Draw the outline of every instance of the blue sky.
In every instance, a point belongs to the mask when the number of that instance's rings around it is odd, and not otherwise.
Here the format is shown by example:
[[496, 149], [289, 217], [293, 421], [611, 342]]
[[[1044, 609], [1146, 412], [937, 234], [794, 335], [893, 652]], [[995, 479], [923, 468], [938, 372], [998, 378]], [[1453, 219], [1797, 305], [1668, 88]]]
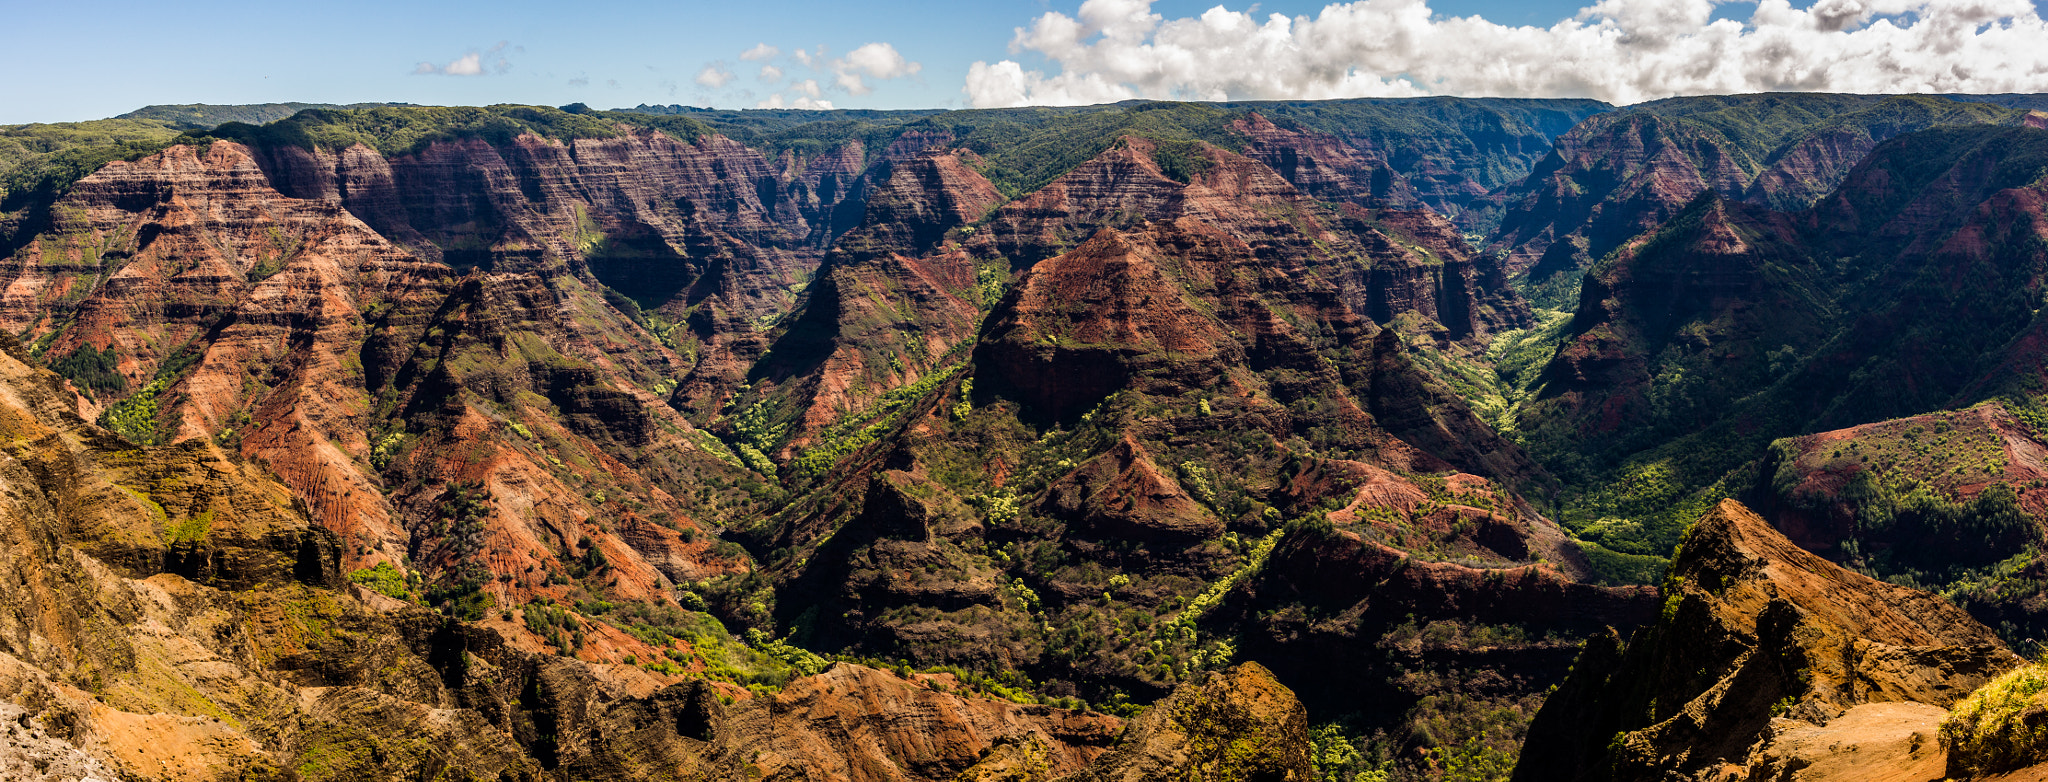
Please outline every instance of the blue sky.
[[[750, 0], [739, 2], [542, 3], [525, 0], [434, 3], [378, 1], [313, 4], [250, 2], [177, 4], [84, 0], [68, 3], [19, 4], [8, 13], [13, 28], [0, 53], [0, 123], [82, 120], [110, 116], [152, 103], [207, 103], [400, 101], [431, 104], [584, 103], [603, 108], [662, 102], [746, 108], [777, 94], [798, 98], [803, 78], [819, 82], [819, 98], [840, 107], [964, 107], [970, 99], [962, 84], [974, 62], [1015, 61], [1020, 71], [1084, 76], [1080, 55], [1030, 48], [1012, 52], [1013, 31], [1050, 12], [1078, 18], [1080, 0], [1001, 2]], [[1437, 17], [1479, 15], [1499, 24], [1547, 27], [1578, 12], [1583, 3], [1428, 0]], [[1132, 94], [1200, 95], [1220, 89], [1234, 97], [1271, 97], [1296, 88], [1284, 81], [1246, 87], [1213, 74], [1166, 75], [1155, 83], [1108, 72]], [[871, 91], [861, 95], [836, 85], [835, 59], [871, 43], [888, 43], [916, 72], [862, 81]], [[1476, 91], [1584, 91], [1571, 80], [1501, 86], [1445, 77], [1414, 87], [1430, 93], [1461, 85]], [[1325, 2], [1223, 3], [1229, 10], [1316, 16]], [[1170, 20], [1197, 17], [1216, 0], [1156, 0], [1149, 10]], [[415, 74], [421, 63], [444, 67], [474, 53], [479, 75]], [[697, 83], [708, 64], [733, 74], [715, 91]], [[1746, 19], [1754, 4], [1731, 3], [1715, 8], [1714, 17]], [[746, 61], [739, 55], [761, 42], [781, 50], [773, 59]], [[1057, 102], [1052, 91], [1020, 91], [1014, 101]], [[762, 65], [778, 67], [783, 78], [770, 85], [759, 80]], [[790, 53], [826, 49], [808, 69]], [[2031, 84], [2028, 70], [1999, 83]], [[1421, 62], [1402, 71], [1427, 72]]]

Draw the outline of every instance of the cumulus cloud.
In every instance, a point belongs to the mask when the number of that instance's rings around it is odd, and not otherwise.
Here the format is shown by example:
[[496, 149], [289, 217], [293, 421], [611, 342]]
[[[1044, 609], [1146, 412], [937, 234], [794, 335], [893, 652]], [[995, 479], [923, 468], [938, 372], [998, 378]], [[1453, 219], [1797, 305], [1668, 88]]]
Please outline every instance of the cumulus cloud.
[[832, 61], [831, 67], [834, 72], [836, 86], [856, 95], [863, 95], [873, 91], [865, 79], [887, 80], [912, 76], [921, 71], [922, 64], [905, 59], [889, 42], [867, 43], [848, 53], [845, 57]]
[[720, 89], [735, 78], [735, 73], [717, 63], [712, 63], [705, 66], [695, 77], [695, 82], [699, 85], [712, 89]]
[[800, 48], [792, 51], [791, 56], [796, 62], [806, 67], [815, 67], [815, 64], [823, 61], [827, 50], [825, 46], [821, 45], [816, 48], [815, 52], [807, 51]]
[[[775, 93], [756, 104], [755, 108], [764, 109], [782, 109], [831, 110], [835, 107], [831, 101], [819, 99], [810, 95], [799, 95], [792, 100], [786, 100], [782, 93]], [[816, 82], [811, 82], [814, 90]]]
[[760, 70], [757, 78], [763, 83], [772, 84], [780, 81], [783, 77], [783, 71], [779, 68], [773, 65], [764, 65]]
[[[503, 74], [509, 71], [512, 66], [505, 54], [510, 42], [501, 41], [483, 51], [472, 50], [445, 65], [439, 65], [426, 61], [418, 62], [412, 72], [415, 75], [477, 76], [485, 74], [487, 61], [492, 72]], [[523, 47], [512, 47], [513, 52], [523, 52]]]
[[1051, 75], [1010, 60], [972, 63], [963, 90], [975, 107], [1113, 102], [1137, 97], [1192, 100], [1297, 99], [1448, 94], [1475, 96], [1589, 97], [1624, 104], [1678, 95], [1769, 91], [1904, 92], [2048, 92], [2048, 28], [2029, 0], [1818, 0], [1803, 10], [1784, 0], [1760, 0], [1747, 21], [1711, 19], [1717, 0], [1602, 0], [1548, 27], [1499, 25], [1477, 16], [1445, 17], [1432, 12], [1426, 0], [1364, 0], [1326, 5], [1314, 17], [1232, 11], [1219, 5], [1197, 16], [1168, 19], [1151, 11], [1152, 0], [1086, 0], [1074, 16], [1050, 11], [1014, 33], [1012, 53], [1036, 52], [1058, 67]]
[[758, 44], [739, 55], [741, 60], [753, 62], [772, 60], [781, 54], [780, 49], [764, 42]]

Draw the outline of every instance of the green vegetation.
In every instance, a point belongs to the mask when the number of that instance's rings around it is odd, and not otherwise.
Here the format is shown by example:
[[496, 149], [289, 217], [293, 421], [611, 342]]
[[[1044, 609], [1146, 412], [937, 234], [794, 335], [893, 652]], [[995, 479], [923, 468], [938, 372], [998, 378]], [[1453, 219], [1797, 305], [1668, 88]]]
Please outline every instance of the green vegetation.
[[[614, 138], [620, 133], [615, 120], [602, 115], [572, 113], [549, 107], [498, 105], [485, 107], [383, 107], [363, 109], [312, 109], [264, 126], [230, 122], [207, 132], [206, 136], [260, 146], [290, 146], [338, 151], [360, 143], [388, 156], [413, 152], [435, 142], [474, 139], [506, 147], [524, 133], [559, 141], [581, 138]], [[644, 123], [687, 141], [702, 135], [702, 126], [678, 118]]]
[[159, 406], [158, 395], [169, 385], [169, 378], [158, 378], [135, 393], [104, 410], [98, 420], [100, 425], [132, 443], [140, 445], [151, 445], [157, 442], [159, 430], [158, 414]]
[[348, 574], [349, 581], [389, 597], [410, 602], [419, 602], [420, 598], [407, 576], [387, 562], [379, 562], [375, 567], [357, 570]]
[[2048, 732], [2039, 723], [2038, 716], [2048, 705], [2048, 668], [2035, 662], [1993, 680], [1955, 706], [1940, 727], [1939, 741], [1948, 753], [1950, 770], [1960, 769], [1973, 776], [1994, 774], [2048, 761]]
[[882, 396], [872, 409], [843, 420], [819, 435], [820, 445], [803, 453], [792, 462], [793, 474], [807, 479], [817, 477], [847, 455], [867, 446], [899, 425], [911, 404], [922, 399], [950, 379], [963, 368], [965, 364], [953, 364], [930, 373], [911, 384], [891, 390]]
[[306, 109], [357, 109], [406, 105], [384, 103], [330, 104], [287, 102], [281, 103], [225, 105], [195, 104], [169, 104], [153, 105], [117, 116], [116, 120], [147, 120], [161, 122], [176, 128], [205, 130], [231, 122], [259, 125], [282, 120]]
[[174, 353], [160, 364], [151, 382], [132, 395], [108, 407], [99, 418], [97, 423], [132, 443], [140, 445], [154, 445], [160, 443], [159, 396], [203, 357], [203, 347], [197, 344], [189, 344]]
[[151, 119], [112, 119], [85, 122], [0, 126], [0, 214], [27, 208], [36, 197], [46, 204], [75, 182], [110, 161], [135, 158], [161, 150], [180, 134], [170, 123]]
[[[1882, 139], [1921, 129], [1949, 126], [2020, 124], [2026, 112], [1985, 103], [1963, 102], [1942, 97], [1921, 95], [1892, 96], [1806, 93], [1769, 94], [1676, 98], [1633, 105], [1625, 111], [1647, 113], [1677, 121], [1723, 143], [1721, 148], [1732, 153], [1732, 162], [1753, 177], [1793, 145], [1812, 137], [1845, 131], [1870, 139]], [[1804, 208], [1826, 193], [1822, 190], [1775, 194], [1772, 207], [1786, 210]]]
[[70, 380], [75, 387], [96, 398], [115, 398], [127, 390], [127, 379], [118, 371], [117, 354], [110, 348], [102, 350], [86, 343], [68, 356], [51, 363], [52, 370]]
[[1318, 782], [1389, 782], [1392, 764], [1389, 759], [1372, 750], [1384, 750], [1383, 743], [1369, 743], [1365, 737], [1352, 735], [1350, 726], [1336, 721], [1313, 726], [1310, 733], [1310, 761]]
[[1661, 580], [1670, 561], [1656, 555], [1622, 553], [1609, 549], [1598, 543], [1582, 540], [1580, 548], [1586, 557], [1598, 583], [1612, 586], [1656, 583]]

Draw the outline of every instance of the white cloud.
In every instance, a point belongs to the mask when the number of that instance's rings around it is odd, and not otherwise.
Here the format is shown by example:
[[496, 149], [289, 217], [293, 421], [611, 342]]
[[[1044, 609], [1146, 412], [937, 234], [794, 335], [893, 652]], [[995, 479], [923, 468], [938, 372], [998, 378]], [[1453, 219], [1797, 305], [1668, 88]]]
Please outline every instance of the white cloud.
[[[485, 59], [490, 60], [490, 70], [498, 74], [506, 74], [511, 68], [511, 63], [504, 53], [510, 45], [508, 41], [501, 41], [481, 52], [473, 49], [460, 57], [444, 65], [438, 65], [425, 61], [418, 62], [412, 72], [416, 75], [476, 76], [485, 74]], [[523, 53], [523, 47], [510, 47], [514, 53]]]
[[773, 65], [763, 65], [757, 77], [762, 83], [772, 84], [781, 81], [784, 75], [781, 69]]
[[416, 75], [430, 75], [473, 76], [482, 74], [481, 56], [478, 52], [472, 51], [443, 66], [437, 66], [430, 62], [420, 61], [412, 72]]
[[820, 97], [822, 93], [822, 89], [817, 81], [813, 79], [807, 79], [792, 84], [791, 89], [815, 99]]
[[873, 90], [864, 79], [886, 80], [911, 76], [921, 72], [922, 64], [905, 59], [890, 43], [875, 42], [866, 44], [850, 52], [846, 56], [831, 63], [837, 86], [856, 95], [865, 95]]
[[816, 62], [822, 62], [827, 50], [825, 46], [821, 45], [816, 48], [815, 53], [800, 49], [794, 50], [790, 56], [801, 65], [812, 68]]
[[699, 85], [713, 89], [721, 89], [735, 77], [733, 72], [716, 63], [712, 63], [705, 66], [695, 77], [695, 82]]
[[1328, 98], [1441, 94], [1484, 96], [1589, 97], [1625, 104], [1676, 95], [1801, 90], [1868, 92], [2048, 92], [2048, 27], [2029, 0], [1818, 0], [1802, 11], [1786, 0], [1761, 0], [1747, 21], [1711, 19], [1717, 0], [1602, 0], [1548, 27], [1497, 25], [1478, 16], [1448, 17], [1433, 13], [1426, 0], [1364, 0], [1326, 5], [1315, 17], [1272, 14], [1259, 18], [1218, 5], [1197, 16], [1169, 19], [1151, 12], [1151, 0], [1086, 0], [1074, 16], [1050, 11], [1014, 33], [1012, 52], [1038, 52], [1058, 67], [1051, 75], [1008, 60], [971, 64], [963, 90], [973, 106], [1099, 103], [1138, 97], [1199, 100]]
[[740, 59], [746, 61], [766, 61], [774, 59], [781, 54], [780, 49], [764, 42], [758, 44], [739, 55]]
[[[755, 108], [764, 109], [782, 109], [831, 110], [835, 107], [831, 101], [818, 99], [809, 95], [801, 95], [792, 100], [785, 100], [784, 94], [776, 93], [756, 104]], [[815, 82], [811, 82], [812, 87], [815, 91]]]

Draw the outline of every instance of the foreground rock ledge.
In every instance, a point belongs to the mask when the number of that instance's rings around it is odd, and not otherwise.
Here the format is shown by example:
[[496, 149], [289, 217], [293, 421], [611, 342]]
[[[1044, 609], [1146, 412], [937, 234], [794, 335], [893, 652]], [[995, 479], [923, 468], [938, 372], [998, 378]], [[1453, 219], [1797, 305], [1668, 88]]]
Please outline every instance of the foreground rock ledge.
[[1590, 639], [1571, 676], [1536, 716], [1515, 775], [1515, 780], [1929, 780], [1942, 778], [1944, 765], [1936, 739], [1938, 723], [1950, 706], [1999, 674], [2022, 663], [1991, 631], [1936, 595], [1883, 583], [1846, 570], [1795, 546], [1762, 519], [1737, 502], [1725, 501], [1702, 517], [1687, 536], [1667, 578], [1662, 618], [1626, 643], [1611, 634]]

